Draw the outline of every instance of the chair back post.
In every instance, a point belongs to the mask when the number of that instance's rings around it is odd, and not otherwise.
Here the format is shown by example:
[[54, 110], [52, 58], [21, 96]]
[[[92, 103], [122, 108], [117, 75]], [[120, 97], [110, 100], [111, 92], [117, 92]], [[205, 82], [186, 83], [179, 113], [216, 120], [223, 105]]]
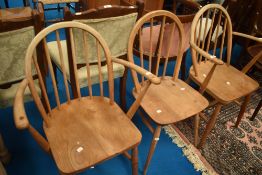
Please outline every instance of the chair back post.
[[[138, 20], [132, 31], [130, 35], [128, 46], [128, 60], [134, 64], [133, 53], [139, 51], [140, 59], [140, 66], [144, 68], [157, 75], [158, 75], [160, 62], [164, 62], [163, 72], [161, 76], [163, 77], [166, 75], [167, 65], [170, 55], [171, 45], [174, 38], [173, 36], [174, 30], [178, 30], [179, 37], [178, 35], [179, 40], [177, 58], [177, 59], [173, 74], [173, 81], [177, 81], [183, 54], [184, 40], [184, 30], [182, 24], [176, 15], [170, 12], [162, 10], [154, 11], [148, 13]], [[148, 23], [150, 30], [150, 41], [149, 45], [150, 49], [150, 53], [144, 53], [143, 44], [143, 38], [142, 40], [143, 31], [145, 23]], [[155, 48], [155, 51], [153, 51], [152, 40], [154, 24], [156, 21], [160, 23], [159, 35], [157, 45]], [[141, 85], [138, 79], [136, 72], [131, 71], [132, 76], [135, 86], [135, 90], [139, 92]], [[166, 26], [170, 27], [171, 37], [165, 38], [164, 37]], [[162, 52], [163, 48], [163, 40], [166, 39], [167, 51], [164, 56]], [[144, 58], [144, 54], [148, 57], [148, 68], [145, 67]], [[154, 55], [157, 57], [156, 60], [152, 60]], [[144, 77], [142, 77], [142, 85], [144, 81]], [[134, 46], [134, 44], [138, 45], [140, 46]], [[157, 68], [152, 68], [155, 66]]]

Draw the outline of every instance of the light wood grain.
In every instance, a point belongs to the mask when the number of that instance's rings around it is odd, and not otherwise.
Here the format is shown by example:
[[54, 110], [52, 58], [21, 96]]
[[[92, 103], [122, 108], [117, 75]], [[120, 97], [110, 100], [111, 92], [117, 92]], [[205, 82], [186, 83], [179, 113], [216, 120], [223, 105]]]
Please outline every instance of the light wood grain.
[[[235, 35], [245, 37], [256, 41], [261, 42], [261, 39], [248, 35], [235, 32], [232, 32], [232, 24], [228, 12], [221, 5], [215, 4], [209, 4], [200, 9], [196, 15], [192, 23], [191, 33], [191, 37], [190, 41], [193, 65], [190, 69], [189, 78], [199, 85], [199, 89], [200, 93], [207, 93], [215, 100], [216, 104], [215, 109], [205, 129], [204, 133], [198, 146], [199, 149], [204, 145], [209, 134], [215, 125], [216, 120], [219, 114], [222, 105], [233, 102], [242, 97], [246, 97], [246, 99], [242, 105], [241, 108], [236, 125], [237, 126], [242, 118], [248, 102], [251, 93], [255, 91], [260, 86], [257, 82], [243, 73], [247, 71], [248, 65], [242, 72], [230, 65], [231, 60], [232, 42], [232, 36]], [[197, 24], [201, 21], [203, 14], [213, 12], [211, 19], [211, 26], [208, 32], [208, 37], [204, 39], [202, 47], [198, 46], [198, 41], [196, 35]], [[218, 45], [220, 45], [219, 59], [216, 56], [216, 51]], [[203, 62], [201, 58], [198, 62], [198, 55], [202, 55], [205, 59]], [[222, 36], [218, 38], [219, 29], [220, 27]], [[226, 54], [222, 54], [226, 46]], [[213, 52], [213, 55], [209, 54]]]
[[[153, 121], [160, 125], [164, 125], [174, 123], [183, 120], [196, 114], [200, 112], [208, 106], [208, 101], [199, 93], [183, 81], [179, 80], [176, 82], [172, 81], [172, 77], [165, 77], [161, 79], [161, 85], [156, 85], [152, 84], [149, 88], [142, 101], [141, 106], [150, 117]], [[133, 92], [135, 97], [137, 96], [134, 90]]]

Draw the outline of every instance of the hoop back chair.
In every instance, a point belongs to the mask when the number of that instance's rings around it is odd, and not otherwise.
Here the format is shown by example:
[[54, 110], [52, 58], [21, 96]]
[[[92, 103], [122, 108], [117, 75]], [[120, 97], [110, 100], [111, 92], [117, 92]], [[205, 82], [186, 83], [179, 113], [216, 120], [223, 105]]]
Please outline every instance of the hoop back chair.
[[[184, 39], [185, 39], [184, 43], [182, 64], [181, 65], [181, 76], [182, 80], [186, 80], [186, 52], [189, 48], [190, 47], [189, 42], [190, 34], [190, 30], [193, 19], [196, 13], [200, 8], [200, 5], [194, 2], [188, 1], [174, 0], [173, 3], [173, 13], [176, 14], [178, 13], [177, 17], [179, 18], [183, 25], [185, 35]], [[155, 72], [156, 61], [157, 59], [157, 53], [156, 55], [160, 42], [160, 26], [162, 25], [154, 25], [152, 30], [154, 31], [154, 35], [152, 37], [152, 47], [150, 44], [150, 27], [147, 27], [143, 28], [143, 32], [144, 56], [148, 58], [150, 52], [154, 53], [152, 56], [153, 63], [152, 71]], [[179, 42], [179, 40], [176, 42], [172, 42], [169, 55], [174, 61], [178, 55], [177, 49]], [[161, 54], [161, 57], [165, 57], [167, 53], [168, 47], [168, 40], [163, 40], [163, 50]], [[167, 26], [164, 34], [164, 38], [166, 38], [170, 37], [171, 28]], [[173, 32], [174, 38], [179, 38], [175, 37], [178, 36], [178, 30], [175, 29], [174, 34]], [[157, 21], [155, 18], [155, 22]], [[152, 51], [149, 50], [152, 49]]]
[[[68, 8], [65, 8], [64, 12], [65, 20], [68, 21], [77, 21], [89, 25], [98, 31], [103, 37], [106, 41], [110, 49], [112, 56], [120, 58], [127, 60], [127, 48], [129, 35], [134, 25], [137, 18], [137, 6], [132, 6], [132, 8], [125, 6], [120, 6], [114, 5], [110, 7], [100, 7], [97, 9], [91, 9], [80, 13], [72, 14]], [[65, 62], [67, 75], [71, 85], [74, 97], [77, 97], [76, 84], [73, 74], [72, 53], [70, 47], [70, 37], [68, 31], [66, 31], [66, 40], [61, 41], [62, 49], [64, 53], [65, 57]], [[77, 63], [77, 70], [81, 87], [87, 86], [86, 78], [85, 61], [81, 51], [80, 47], [76, 50], [76, 54], [78, 58]], [[121, 105], [126, 93], [125, 88], [123, 81], [123, 75], [127, 74], [127, 71], [123, 65], [115, 63], [113, 63], [114, 78], [120, 78], [120, 86], [121, 96], [120, 94]], [[58, 67], [61, 71], [61, 64], [57, 45], [55, 41], [48, 43], [48, 47], [50, 51], [51, 57], [55, 67]], [[98, 80], [98, 72], [92, 71], [92, 76]], [[77, 34], [78, 37], [76, 38], [77, 42], [82, 42], [81, 35]], [[96, 59], [92, 59], [92, 63], [91, 68], [95, 66]], [[106, 70], [104, 64], [102, 64], [102, 71]], [[95, 49], [89, 48], [90, 49], [95, 51]], [[91, 58], [92, 56], [90, 53], [89, 55]]]
[[[184, 32], [183, 27], [177, 16], [172, 13], [167, 11], [160, 10], [147, 13], [147, 14], [140, 18], [131, 32], [128, 47], [128, 59], [131, 63], [135, 63], [146, 69], [153, 74], [161, 78], [161, 82], [160, 85], [151, 85], [141, 102], [142, 111], [138, 110], [142, 120], [149, 129], [153, 133], [153, 137], [147, 160], [144, 169], [144, 174], [146, 174], [147, 170], [161, 132], [161, 128], [166, 125], [175, 123], [190, 117], [196, 115], [208, 106], [208, 101], [198, 92], [178, 78], [179, 71], [182, 60], [184, 41]], [[152, 73], [152, 55], [154, 54], [151, 47], [148, 61], [146, 61], [144, 56], [143, 31], [144, 25], [150, 25], [150, 44], [152, 47], [152, 38], [154, 33], [153, 28], [155, 20], [161, 21], [159, 49], [156, 52], [157, 57], [156, 72]], [[147, 88], [148, 80], [144, 77], [139, 76], [133, 70], [131, 72], [134, 83], [133, 96], [138, 99], [138, 93]], [[175, 48], [178, 54], [175, 66], [170, 61], [171, 43], [179, 41]], [[165, 39], [168, 44], [166, 55], [162, 58], [161, 57], [164, 48], [162, 47]], [[133, 58], [134, 48], [139, 48], [140, 58]], [[170, 29], [170, 37], [164, 37], [164, 33], [166, 29]], [[160, 66], [160, 59], [165, 59], [164, 60], [164, 64]], [[173, 35], [175, 27], [178, 32], [176, 36]], [[151, 122], [156, 123], [156, 129], [152, 127]], [[143, 110], [148, 115], [149, 119], [144, 115]], [[172, 76], [167, 76], [167, 74], [172, 74]], [[199, 130], [195, 127], [195, 131]], [[195, 132], [196, 136], [199, 132]]]
[[[196, 15], [193, 21], [191, 31], [191, 37], [190, 41], [193, 63], [193, 65], [190, 70], [189, 80], [192, 80], [200, 86], [199, 92], [203, 94], [205, 92], [215, 99], [210, 105], [216, 105], [215, 109], [208, 122], [198, 147], [204, 146], [207, 136], [214, 126], [221, 107], [226, 104], [233, 102], [243, 97], [245, 98], [240, 110], [236, 124], [237, 127], [244, 113], [252, 92], [253, 92], [259, 87], [258, 83], [237, 69], [230, 65], [231, 60], [232, 42], [232, 36], [235, 35], [245, 37], [256, 41], [261, 42], [261, 39], [251, 36], [232, 31], [232, 26], [230, 18], [226, 10], [221, 5], [215, 4], [210, 4], [203, 7]], [[207, 121], [207, 117], [201, 113], [202, 117]], [[207, 21], [212, 21], [209, 25]]]
[[[120, 59], [112, 58], [108, 47], [101, 35], [92, 28], [84, 24], [76, 22], [62, 22], [50, 26], [40, 32], [32, 41], [27, 51], [25, 65], [26, 77], [22, 82], [17, 92], [14, 107], [14, 118], [15, 124], [18, 129], [27, 129], [42, 148], [47, 152], [51, 152], [61, 174], [73, 174], [84, 170], [112, 157], [125, 152], [128, 158], [132, 159], [133, 174], [137, 174], [137, 147], [141, 139], [141, 135], [139, 131], [130, 120], [136, 111], [143, 96], [146, 91], [142, 92], [140, 98], [134, 102], [126, 115], [114, 101], [114, 91], [112, 62], [117, 62], [133, 69], [150, 79], [154, 83], [160, 83], [159, 79], [153, 75], [148, 75], [146, 70]], [[71, 40], [74, 41], [73, 29], [78, 29], [83, 35], [83, 53], [86, 59], [86, 70], [88, 86], [88, 96], [81, 95], [79, 84], [77, 85], [78, 99], [71, 99], [66, 76], [65, 65], [63, 61], [63, 53], [61, 47], [60, 35], [58, 30], [63, 28], [69, 28]], [[46, 36], [52, 32], [55, 32], [62, 68], [62, 72], [65, 92], [58, 90], [46, 41]], [[24, 107], [23, 96], [24, 90], [28, 85], [34, 100], [43, 120], [43, 127], [47, 140], [29, 123]], [[40, 42], [43, 42], [47, 61], [51, 77], [54, 94], [54, 104], [51, 103], [52, 97], [48, 96], [44, 85], [43, 78], [40, 73], [39, 66], [36, 60], [35, 49]], [[89, 53], [87, 49], [90, 43], [95, 45], [98, 61], [97, 70], [99, 73], [99, 95], [94, 94], [94, 84], [90, 74], [90, 66], [88, 56]], [[36, 69], [39, 77], [40, 86], [43, 91], [43, 98], [42, 102], [36, 91], [36, 88], [33, 82], [32, 71], [33, 65]], [[101, 56], [103, 52], [106, 60], [108, 81], [103, 84], [103, 78], [101, 70]], [[78, 82], [78, 78], [76, 70], [75, 43], [71, 42], [71, 47], [73, 55], [73, 61], [76, 81]], [[126, 151], [130, 149], [133, 149], [132, 158]], [[92, 40], [96, 41], [94, 43], [90, 42]], [[89, 40], [84, 39], [89, 38]]]

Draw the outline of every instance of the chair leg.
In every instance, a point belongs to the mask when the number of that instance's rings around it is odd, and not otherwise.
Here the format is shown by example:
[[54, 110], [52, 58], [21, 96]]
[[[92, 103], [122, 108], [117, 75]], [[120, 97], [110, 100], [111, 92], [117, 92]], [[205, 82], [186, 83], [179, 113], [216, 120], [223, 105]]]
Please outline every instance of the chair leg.
[[149, 166], [151, 160], [159, 138], [161, 131], [161, 127], [162, 126], [158, 125], [155, 130], [153, 136], [153, 137], [150, 148], [149, 153], [147, 158], [146, 163], [144, 167], [144, 171], [143, 174], [145, 175]]
[[184, 82], [186, 79], [186, 52], [184, 52], [182, 60], [181, 69], [181, 78]]
[[11, 158], [11, 157], [6, 147], [5, 146], [4, 142], [3, 141], [2, 135], [0, 133], [0, 161], [1, 161], [5, 164], [9, 163]]
[[221, 109], [222, 105], [223, 104], [218, 103], [209, 121], [208, 122], [208, 123], [202, 137], [198, 146], [199, 149], [205, 144], [206, 140], [207, 137], [210, 132], [213, 128], [215, 124], [217, 117]]
[[258, 113], [262, 106], [262, 99], [261, 99], [253, 114], [251, 118], [249, 119], [252, 121], [253, 121]]
[[138, 147], [136, 146], [132, 151], [132, 175], [138, 175]]
[[127, 111], [126, 108], [126, 84], [128, 72], [128, 68], [126, 66], [124, 72], [124, 73], [122, 77], [120, 79], [120, 105], [123, 111], [125, 112]]
[[194, 119], [194, 144], [196, 147], [198, 143], [199, 131], [199, 123], [200, 119], [199, 114], [197, 114]]
[[246, 109], [247, 105], [250, 100], [251, 95], [250, 94], [246, 96], [244, 101], [242, 105], [241, 106], [240, 111], [238, 116], [237, 121], [235, 125], [235, 127], [239, 127], [238, 126], [243, 116]]

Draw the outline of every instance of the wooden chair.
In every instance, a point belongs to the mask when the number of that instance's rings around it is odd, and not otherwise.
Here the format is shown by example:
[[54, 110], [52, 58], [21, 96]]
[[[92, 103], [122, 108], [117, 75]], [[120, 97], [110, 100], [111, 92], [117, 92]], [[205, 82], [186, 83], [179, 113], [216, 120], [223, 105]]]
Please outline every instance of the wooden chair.
[[[0, 76], [0, 107], [3, 108], [13, 105], [13, 101], [15, 94], [17, 88], [20, 81], [22, 81], [25, 76], [23, 67], [24, 63], [24, 58], [26, 50], [29, 44], [34, 37], [42, 28], [41, 19], [44, 16], [34, 10], [32, 11], [30, 7], [24, 7], [22, 8], [1, 9], [0, 22], [0, 57], [1, 61]], [[25, 94], [25, 99], [30, 100], [31, 98], [28, 89]], [[39, 56], [39, 63], [42, 64], [42, 61]], [[39, 94], [41, 89], [38, 89]], [[39, 49], [38, 52], [42, 52]], [[34, 79], [37, 79], [36, 75]]]
[[[135, 62], [148, 70], [152, 73], [152, 55], [156, 53], [157, 57], [156, 72], [155, 74], [161, 78], [161, 85], [152, 85], [150, 86], [141, 103], [141, 107], [148, 116], [147, 119], [142, 111], [139, 113], [142, 119], [145, 124], [153, 134], [152, 142], [150, 148], [146, 163], [144, 167], [144, 174], [146, 174], [148, 167], [157, 143], [158, 142], [162, 126], [175, 123], [196, 115], [203, 110], [208, 106], [208, 102], [202, 95], [187, 84], [178, 78], [180, 66], [182, 61], [182, 57], [185, 45], [185, 39], [183, 26], [176, 15], [167, 11], [161, 10], [150, 12], [143, 16], [136, 24], [131, 33], [128, 46], [128, 58], [131, 63]], [[149, 58], [148, 63], [144, 58], [143, 30], [145, 24], [149, 25], [151, 39], [149, 45], [152, 45], [152, 40], [154, 32], [154, 20], [161, 21], [160, 28], [160, 38], [159, 47], [157, 51], [153, 53], [153, 48], [149, 54], [148, 52]], [[138, 98], [138, 93], [147, 87], [148, 81], [144, 76], [140, 77], [132, 70], [132, 76], [135, 86], [133, 90], [133, 94], [135, 98]], [[171, 46], [175, 41], [177, 44], [176, 50], [177, 54], [177, 58], [175, 66], [170, 63]], [[134, 59], [132, 54], [137, 51], [133, 48], [139, 48], [140, 58]], [[164, 32], [169, 32], [171, 37], [164, 37]], [[198, 128], [195, 128], [196, 140], [198, 137]], [[161, 53], [166, 48], [166, 54], [163, 58]], [[168, 47], [163, 48], [163, 44], [164, 42], [168, 43]], [[174, 29], [178, 30], [177, 35], [173, 35]], [[155, 123], [156, 127], [155, 130], [150, 122]], [[161, 60], [164, 60], [164, 65], [160, 65]], [[170, 76], [167, 76], [168, 73], [174, 75]]]
[[[190, 1], [174, 0], [173, 3], [173, 8], [172, 12], [175, 14], [179, 14], [177, 16], [180, 20], [182, 22], [185, 34], [185, 46], [183, 52], [183, 57], [181, 67], [181, 76], [182, 80], [186, 80], [186, 52], [189, 48], [190, 47], [189, 42], [190, 34], [190, 30], [193, 19], [196, 13], [200, 8], [200, 5], [194, 2]], [[150, 27], [146, 27], [142, 29], [143, 31], [143, 39], [144, 57], [148, 59], [149, 57], [150, 49], [152, 49], [151, 53], [155, 53], [152, 56], [152, 72], [155, 73], [156, 69], [157, 59], [157, 55], [156, 53], [158, 49], [160, 41], [160, 26], [162, 25], [153, 25], [154, 35], [152, 35], [152, 47], [150, 44]], [[176, 59], [177, 55], [177, 51], [176, 47], [178, 46], [180, 40], [176, 40], [178, 41], [172, 43], [169, 55], [171, 56], [174, 61]], [[164, 57], [166, 54], [168, 46], [167, 40], [164, 40], [163, 46], [163, 49], [161, 57]], [[170, 35], [170, 29], [167, 29], [163, 37], [167, 39]], [[178, 34], [178, 30], [175, 30], [174, 35], [174, 37], [179, 35]], [[136, 55], [139, 56], [139, 50], [138, 52], [137, 50]], [[135, 49], [138, 50], [140, 49], [138, 48]]]
[[[126, 114], [120, 108], [114, 101], [113, 66], [113, 62], [126, 66], [140, 73], [151, 81], [156, 84], [160, 84], [160, 79], [150, 74], [145, 70], [135, 65], [121, 59], [113, 58], [105, 41], [100, 34], [90, 27], [84, 24], [77, 22], [62, 22], [50, 26], [40, 32], [32, 41], [27, 51], [25, 60], [26, 70], [26, 77], [22, 82], [17, 92], [14, 107], [14, 118], [15, 124], [18, 129], [27, 129], [44, 150], [51, 153], [57, 165], [60, 172], [66, 174], [73, 174], [84, 170], [96, 164], [120, 154], [124, 153], [128, 158], [132, 160], [133, 174], [137, 174], [138, 163], [137, 156], [138, 152], [137, 147], [141, 140], [141, 135], [139, 131], [132, 122], [131, 119], [139, 106], [141, 100], [146, 92], [146, 90], [140, 93], [139, 98], [135, 101]], [[85, 56], [86, 62], [86, 70], [88, 86], [88, 97], [81, 96], [79, 84], [77, 86], [78, 99], [71, 99], [66, 76], [66, 71], [61, 44], [59, 29], [68, 28], [72, 41], [74, 41], [74, 34], [73, 30], [77, 30], [83, 35], [82, 51]], [[46, 42], [46, 36], [55, 31], [57, 43], [59, 50], [65, 92], [63, 93], [58, 91], [49, 51]], [[23, 94], [28, 85], [37, 107], [43, 119], [43, 128], [47, 139], [44, 138], [29, 122], [24, 109]], [[46, 91], [36, 58], [35, 49], [43, 41], [46, 58], [50, 72], [56, 105], [51, 103]], [[98, 60], [97, 69], [99, 73], [99, 85], [100, 93], [97, 97], [93, 90], [94, 81], [91, 76], [91, 63], [89, 62], [87, 49], [91, 44], [95, 46], [96, 52], [96, 56]], [[32, 71], [33, 66], [36, 68], [39, 78], [44, 100], [41, 102], [40, 97], [36, 92], [36, 88], [33, 82]], [[74, 76], [78, 84], [76, 58], [76, 47], [75, 42], [71, 42], [71, 48], [73, 55]], [[102, 75], [102, 57], [104, 54], [108, 80], [103, 86], [104, 75]], [[131, 149], [133, 150], [131, 157], [126, 151]], [[106, 92], [105, 84], [109, 85]], [[66, 97], [63, 103], [61, 97]], [[51, 105], [55, 106], [51, 110]]]
[[[192, 80], [200, 86], [200, 92], [209, 94], [214, 100], [210, 105], [216, 105], [213, 113], [208, 123], [198, 146], [199, 148], [203, 146], [206, 140], [207, 136], [215, 125], [216, 119], [222, 106], [229, 103], [244, 97], [244, 101], [241, 106], [240, 112], [236, 124], [237, 127], [245, 111], [248, 102], [250, 98], [250, 94], [258, 88], [258, 83], [240, 71], [231, 66], [230, 64], [232, 45], [232, 35], [249, 38], [260, 42], [262, 40], [251, 36], [236, 32], [232, 32], [232, 27], [230, 18], [226, 10], [221, 6], [217, 4], [211, 4], [203, 7], [196, 15], [193, 21], [191, 31], [191, 37], [190, 41], [193, 63], [193, 67], [191, 67], [189, 80]], [[208, 26], [208, 21], [211, 20], [211, 25]], [[201, 114], [202, 117], [207, 120], [207, 117]], [[203, 19], [207, 19], [204, 22]]]
[[[137, 12], [138, 8], [136, 6], [132, 6], [132, 8], [125, 6], [118, 6], [117, 5], [107, 8], [101, 7], [97, 9], [93, 9], [79, 13], [73, 14], [70, 12], [68, 8], [65, 8], [65, 12], [64, 16], [66, 21], [77, 21], [91, 26], [95, 29], [101, 34], [108, 44], [113, 56], [116, 57], [127, 60], [127, 47], [129, 35], [134, 25], [137, 18]], [[70, 37], [67, 31], [67, 40], [61, 41], [62, 49], [65, 56], [65, 61], [66, 71], [72, 86], [74, 97], [77, 97], [76, 84], [73, 74], [72, 54], [70, 51]], [[123, 100], [126, 94], [123, 77], [128, 73], [125, 67], [119, 64], [113, 63], [114, 78], [120, 78], [121, 104], [125, 101]], [[88, 85], [85, 79], [86, 79], [85, 60], [81, 54], [81, 50], [77, 49], [77, 71], [79, 76], [80, 88]], [[53, 63], [57, 67], [61, 70], [61, 64], [58, 50], [56, 42], [49, 42], [48, 45]], [[93, 72], [92, 76], [98, 83], [98, 72]], [[96, 61], [93, 57], [91, 62], [95, 63]], [[77, 41], [82, 41], [81, 38], [77, 37]], [[103, 70], [104, 72], [106, 66], [102, 65]], [[89, 55], [91, 56], [91, 50]], [[91, 66], [92, 69], [95, 66]]]
[[[66, 2], [66, 6], [70, 8], [71, 7], [75, 9], [76, 11], [80, 11], [79, 2], [81, 0], [33, 0], [35, 9], [38, 9], [38, 11], [42, 11], [44, 12], [50, 10], [56, 10], [61, 11], [59, 10], [64, 8], [59, 5]], [[61, 18], [51, 19], [49, 20], [45, 19], [45, 23], [51, 23], [63, 21], [63, 17]], [[53, 8], [45, 8], [45, 5], [51, 5], [53, 4], [57, 4], [57, 7]], [[71, 3], [75, 3], [75, 7], [71, 6], [70, 2]]]

